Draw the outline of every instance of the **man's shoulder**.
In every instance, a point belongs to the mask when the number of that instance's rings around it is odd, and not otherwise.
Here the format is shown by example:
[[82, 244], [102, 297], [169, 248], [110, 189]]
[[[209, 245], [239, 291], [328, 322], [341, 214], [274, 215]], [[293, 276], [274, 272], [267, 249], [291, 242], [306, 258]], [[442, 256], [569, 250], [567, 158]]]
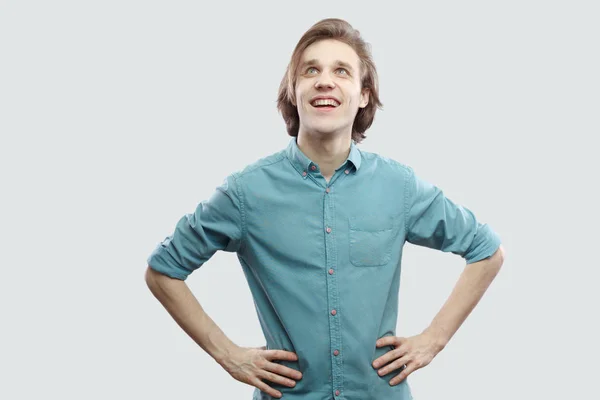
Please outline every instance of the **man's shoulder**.
[[241, 178], [250, 175], [254, 172], [262, 169], [271, 167], [280, 162], [286, 158], [285, 150], [279, 150], [279, 151], [263, 156], [248, 164], [243, 167], [239, 170], [233, 173], [236, 177]]
[[391, 173], [399, 173], [403, 175], [408, 174], [412, 172], [412, 168], [407, 164], [385, 155], [378, 153], [361, 150], [361, 155], [364, 162], [368, 165], [378, 170], [378, 171], [385, 170], [389, 171]]

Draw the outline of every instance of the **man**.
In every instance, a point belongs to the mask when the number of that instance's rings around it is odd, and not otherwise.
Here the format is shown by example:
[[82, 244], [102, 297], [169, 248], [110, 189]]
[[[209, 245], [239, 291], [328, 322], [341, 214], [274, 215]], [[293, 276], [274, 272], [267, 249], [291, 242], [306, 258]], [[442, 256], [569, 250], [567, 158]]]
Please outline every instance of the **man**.
[[[406, 376], [427, 364], [441, 351], [483, 295], [504, 261], [499, 237], [486, 225], [478, 222], [472, 212], [446, 198], [439, 188], [420, 179], [408, 165], [357, 149], [380, 106], [377, 75], [368, 46], [346, 21], [328, 18], [309, 28], [297, 45], [279, 90], [278, 104], [291, 139], [286, 149], [268, 156], [227, 177], [211, 198], [199, 204], [195, 212], [180, 219], [173, 233], [160, 243], [149, 257], [146, 279], [152, 292], [189, 336], [216, 360], [232, 377], [255, 387], [254, 400], [278, 398], [310, 400], [412, 399]], [[265, 348], [243, 348], [231, 342], [201, 307], [184, 282], [190, 273], [204, 264], [218, 250], [236, 252], [248, 282], [266, 340]], [[468, 263], [449, 299], [422, 334], [407, 338], [395, 336], [402, 251], [405, 241], [462, 256]]]

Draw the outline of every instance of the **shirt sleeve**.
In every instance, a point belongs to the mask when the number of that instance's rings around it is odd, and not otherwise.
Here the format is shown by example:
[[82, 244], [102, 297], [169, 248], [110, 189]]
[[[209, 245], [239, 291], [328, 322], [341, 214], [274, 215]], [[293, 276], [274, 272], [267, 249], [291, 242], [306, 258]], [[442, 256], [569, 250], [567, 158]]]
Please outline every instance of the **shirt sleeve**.
[[199, 268], [219, 250], [230, 252], [238, 252], [242, 242], [243, 229], [242, 206], [237, 179], [236, 175], [230, 175], [218, 186], [209, 199], [205, 200], [198, 204], [194, 212], [184, 215], [177, 223], [173, 233], [158, 244], [147, 260], [148, 266], [157, 271], [173, 278], [184, 280], [195, 270]]
[[494, 254], [501, 244], [500, 238], [488, 225], [478, 222], [474, 214], [469, 209], [455, 203], [445, 196], [442, 190], [436, 186], [418, 177], [412, 168], [408, 167], [409, 172], [406, 182], [406, 219], [406, 240], [413, 244], [456, 254], [464, 258], [467, 264], [473, 263], [489, 257]]

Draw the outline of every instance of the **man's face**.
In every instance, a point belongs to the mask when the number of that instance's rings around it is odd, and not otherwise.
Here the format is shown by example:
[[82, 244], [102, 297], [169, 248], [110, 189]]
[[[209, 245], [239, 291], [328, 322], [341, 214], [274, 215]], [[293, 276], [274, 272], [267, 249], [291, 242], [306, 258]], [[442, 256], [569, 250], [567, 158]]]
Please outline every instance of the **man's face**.
[[323, 134], [351, 132], [352, 125], [359, 108], [364, 108], [368, 102], [368, 90], [361, 90], [359, 58], [355, 51], [348, 45], [337, 40], [325, 39], [312, 44], [304, 52], [299, 65], [295, 90], [296, 104], [300, 120], [300, 130]]

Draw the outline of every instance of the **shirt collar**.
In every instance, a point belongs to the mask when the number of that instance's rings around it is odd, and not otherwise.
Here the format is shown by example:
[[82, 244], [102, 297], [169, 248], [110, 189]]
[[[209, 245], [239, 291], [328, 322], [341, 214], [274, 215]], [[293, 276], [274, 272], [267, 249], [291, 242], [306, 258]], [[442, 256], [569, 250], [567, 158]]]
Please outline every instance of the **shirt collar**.
[[[290, 141], [286, 150], [286, 154], [288, 158], [297, 171], [301, 174], [304, 172], [310, 172], [313, 165], [316, 166], [318, 171], [318, 166], [303, 153], [299, 148], [297, 144], [297, 138], [293, 137]], [[349, 156], [346, 160], [336, 171], [344, 167], [349, 163], [354, 165], [355, 169], [350, 170], [356, 172], [360, 168], [361, 162], [361, 155], [360, 151], [352, 139]]]

